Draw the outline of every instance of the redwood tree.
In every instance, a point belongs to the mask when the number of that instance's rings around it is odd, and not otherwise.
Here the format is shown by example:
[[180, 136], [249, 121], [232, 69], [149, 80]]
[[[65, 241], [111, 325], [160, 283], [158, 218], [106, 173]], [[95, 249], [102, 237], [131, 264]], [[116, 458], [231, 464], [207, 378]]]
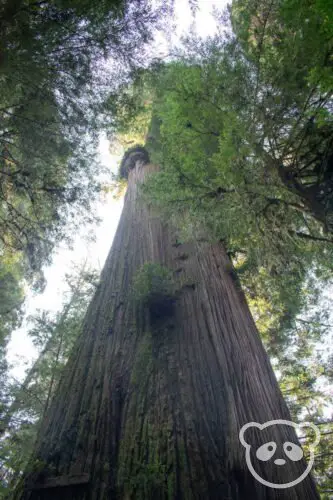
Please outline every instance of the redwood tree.
[[[182, 243], [176, 229], [161, 218], [153, 208], [141, 200], [140, 187], [147, 175], [155, 170], [144, 148], [133, 148], [123, 159], [121, 173], [128, 178], [128, 187], [120, 223], [97, 290], [87, 312], [82, 329], [55, 397], [41, 424], [33, 461], [15, 498], [30, 499], [169, 499], [318, 499], [312, 479], [309, 475], [298, 485], [285, 489], [268, 488], [253, 478], [246, 465], [245, 450], [239, 440], [239, 430], [247, 422], [263, 423], [276, 419], [291, 419], [229, 259], [221, 243], [211, 243], [203, 234], [194, 241]], [[297, 444], [294, 428], [287, 426], [277, 426], [269, 431], [254, 429], [251, 437], [251, 458], [260, 476], [273, 483], [288, 483], [301, 475], [305, 467], [303, 460], [289, 462], [284, 466], [277, 466], [272, 461], [260, 462], [256, 457], [256, 449], [264, 442], [275, 441], [279, 449], [286, 440]], [[147, 269], [158, 271], [148, 277]]]

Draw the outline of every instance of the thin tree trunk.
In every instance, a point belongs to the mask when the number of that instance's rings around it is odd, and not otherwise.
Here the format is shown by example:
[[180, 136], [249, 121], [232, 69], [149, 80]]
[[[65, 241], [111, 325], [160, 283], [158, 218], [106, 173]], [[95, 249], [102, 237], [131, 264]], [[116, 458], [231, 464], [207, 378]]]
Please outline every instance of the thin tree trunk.
[[[41, 362], [54, 346], [54, 340], [55, 331], [47, 341], [43, 349], [38, 356], [20, 387], [18, 393], [6, 412], [5, 418], [2, 419], [0, 427], [0, 438], [6, 431], [7, 433], [12, 418], [15, 413], [21, 409], [21, 405], [22, 393], [27, 392], [29, 393], [29, 386], [35, 376], [38, 372], [39, 368]], [[36, 398], [39, 402], [41, 406], [41, 412], [45, 413], [48, 407], [53, 391], [55, 385], [55, 372], [57, 368], [64, 338], [63, 337], [63, 326], [71, 310], [77, 294], [79, 292], [82, 285], [79, 281], [73, 292], [69, 303], [65, 306], [58, 324], [56, 330], [60, 331], [60, 337], [53, 365], [53, 371], [45, 404], [35, 395], [31, 393], [31, 396]]]
[[[73, 500], [130, 499], [228, 500], [271, 499], [311, 500], [318, 498], [313, 482], [309, 476], [297, 486], [286, 489], [273, 489], [262, 485], [251, 476], [245, 461], [245, 450], [239, 440], [239, 431], [244, 424], [253, 421], [261, 423], [276, 419], [291, 419], [242, 292], [235, 279], [231, 263], [222, 245], [204, 241], [181, 244], [177, 243], [177, 232], [159, 218], [152, 209], [140, 200], [139, 188], [145, 177], [157, 169], [148, 163], [145, 155], [139, 151], [128, 158], [129, 181], [124, 208], [112, 248], [102, 273], [100, 283], [86, 316], [82, 333], [74, 349], [55, 397], [41, 426], [35, 456], [39, 461], [33, 472], [26, 474], [22, 492], [17, 492], [15, 498], [34, 500], [51, 499]], [[130, 294], [134, 275], [145, 262], [154, 262], [172, 269], [175, 277], [182, 285], [173, 309], [167, 315], [153, 316], [147, 307], [136, 304]], [[271, 463], [257, 463], [257, 469], [264, 478], [273, 482], [288, 482], [300, 476], [305, 464], [302, 460], [281, 468]], [[254, 452], [264, 436], [266, 441], [297, 441], [292, 427], [279, 425], [269, 432], [261, 431], [254, 434]]]

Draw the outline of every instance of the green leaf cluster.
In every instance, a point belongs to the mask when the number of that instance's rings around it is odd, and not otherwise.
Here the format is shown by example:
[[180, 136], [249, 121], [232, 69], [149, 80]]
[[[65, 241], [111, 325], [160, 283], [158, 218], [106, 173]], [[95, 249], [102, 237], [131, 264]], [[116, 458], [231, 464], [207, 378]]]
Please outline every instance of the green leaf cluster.
[[167, 268], [152, 262], [147, 262], [137, 272], [134, 277], [132, 285], [132, 293], [135, 300], [148, 306], [153, 309], [159, 308], [175, 300], [177, 288], [172, 272]]

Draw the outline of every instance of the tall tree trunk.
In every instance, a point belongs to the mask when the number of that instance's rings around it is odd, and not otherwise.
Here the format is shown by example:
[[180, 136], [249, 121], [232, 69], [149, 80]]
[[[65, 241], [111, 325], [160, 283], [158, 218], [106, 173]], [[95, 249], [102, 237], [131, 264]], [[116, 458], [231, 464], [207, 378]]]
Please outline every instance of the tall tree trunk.
[[[221, 500], [260, 499], [318, 499], [312, 480], [309, 476], [296, 486], [286, 489], [268, 488], [253, 478], [246, 465], [245, 450], [239, 440], [239, 432], [243, 424], [253, 421], [261, 423], [275, 419], [291, 420], [244, 297], [234, 277], [231, 263], [222, 245], [202, 240], [181, 244], [177, 240], [177, 232], [140, 200], [139, 189], [145, 176], [157, 169], [147, 162], [147, 155], [140, 149], [129, 154], [123, 163], [123, 171], [128, 173], [128, 187], [124, 208], [111, 250], [102, 273], [100, 284], [87, 313], [82, 330], [55, 397], [42, 424], [37, 444], [33, 471], [26, 475], [21, 492], [17, 492], [16, 497], [29, 500], [61, 498], [65, 500], [138, 499], [217, 499]], [[138, 304], [132, 299], [131, 288], [135, 274], [146, 262], [154, 262], [173, 270], [174, 277], [181, 285], [175, 304], [158, 315], [146, 306]], [[276, 483], [286, 483], [300, 476], [305, 466], [303, 461], [289, 463], [284, 467], [257, 460], [256, 468], [265, 480]], [[297, 442], [293, 427], [279, 425], [267, 430], [253, 432], [253, 451], [262, 441]]]

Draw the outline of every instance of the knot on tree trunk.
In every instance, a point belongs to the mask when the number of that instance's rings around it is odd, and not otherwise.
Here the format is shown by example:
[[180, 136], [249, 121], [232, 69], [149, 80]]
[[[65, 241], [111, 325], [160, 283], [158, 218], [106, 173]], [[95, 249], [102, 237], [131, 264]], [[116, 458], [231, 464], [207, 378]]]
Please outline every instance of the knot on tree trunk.
[[149, 155], [147, 150], [142, 146], [137, 145], [127, 150], [124, 155], [120, 165], [120, 177], [127, 179], [130, 170], [134, 168], [137, 161], [141, 161], [145, 164], [149, 163]]

